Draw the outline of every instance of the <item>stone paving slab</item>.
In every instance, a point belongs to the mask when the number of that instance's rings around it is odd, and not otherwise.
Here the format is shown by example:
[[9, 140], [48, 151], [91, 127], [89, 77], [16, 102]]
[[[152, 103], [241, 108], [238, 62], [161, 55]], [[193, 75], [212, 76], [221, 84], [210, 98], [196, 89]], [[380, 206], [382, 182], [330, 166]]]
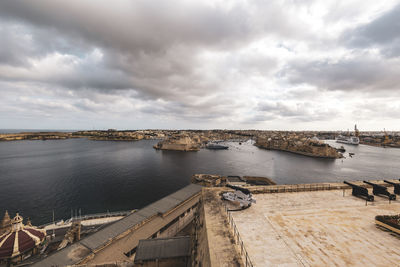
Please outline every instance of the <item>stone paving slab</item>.
[[381, 214], [400, 214], [400, 201], [392, 201], [390, 205], [387, 199], [375, 196], [376, 201], [366, 206], [364, 200], [351, 196], [351, 190], [346, 190], [343, 198], [343, 190], [332, 190], [330, 191], [296, 192], [292, 193], [256, 194], [257, 203], [247, 210], [232, 213], [241, 237], [252, 261], [255, 266], [400, 266], [400, 236], [379, 229], [374, 222], [375, 216]]

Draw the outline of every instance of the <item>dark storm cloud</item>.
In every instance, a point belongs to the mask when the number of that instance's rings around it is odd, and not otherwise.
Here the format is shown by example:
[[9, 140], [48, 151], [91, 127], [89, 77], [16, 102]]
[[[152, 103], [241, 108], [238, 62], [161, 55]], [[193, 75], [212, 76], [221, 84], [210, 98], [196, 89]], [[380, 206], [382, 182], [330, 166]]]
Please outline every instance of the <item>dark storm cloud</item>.
[[233, 5], [210, 5], [178, 0], [170, 1], [116, 1], [110, 8], [107, 1], [67, 1], [37, 0], [28, 2], [8, 0], [0, 2], [0, 15], [11, 20], [21, 20], [42, 27], [59, 30], [61, 34], [70, 36], [75, 39], [79, 37], [102, 46], [129, 52], [140, 50], [147, 53], [164, 53], [165, 49], [177, 44], [188, 44], [198, 46], [204, 45], [208, 47], [214, 45], [222, 49], [229, 48], [244, 44], [256, 36], [266, 32], [288, 35], [296, 34], [295, 25], [291, 25], [282, 11], [276, 8], [277, 4], [260, 1], [254, 1], [251, 6], [238, 2]]
[[205, 95], [211, 91], [220, 90], [221, 81], [208, 78], [202, 56], [204, 50], [220, 52], [234, 50], [267, 33], [290, 35], [297, 32], [280, 11], [274, 9], [274, 5], [256, 1], [250, 6], [236, 2], [232, 7], [202, 4], [198, 2], [172, 1], [120, 1], [113, 3], [112, 9], [102, 1], [56, 1], [44, 0], [27, 2], [6, 0], [0, 2], [0, 18], [23, 25], [31, 32], [32, 42], [38, 49], [29, 52], [31, 57], [48, 52], [69, 53], [79, 58], [99, 47], [103, 55], [103, 60], [93, 65], [82, 64], [75, 68], [80, 71], [70, 75], [63, 73], [52, 78], [29, 77], [15, 77], [20, 79], [33, 80], [52, 83], [72, 89], [83, 88], [104, 89], [134, 89], [143, 97], [179, 99], [189, 94]]
[[[150, 53], [163, 53], [165, 48], [180, 42], [196, 44], [202, 43], [209, 44], [225, 43], [229, 47], [238, 42], [243, 42], [251, 35], [253, 30], [248, 23], [246, 10], [238, 6], [226, 11], [204, 5], [189, 5], [179, 1], [168, 2], [164, 1], [118, 1], [111, 8], [102, 1], [56, 1], [46, 0], [25, 2], [19, 1], [1, 1], [0, 14], [12, 20], [22, 20], [41, 27], [58, 29], [64, 35], [66, 34], [73, 38], [80, 37], [85, 39], [92, 43], [125, 51], [135, 51], [140, 50]], [[236, 39], [240, 35], [243, 39]]]
[[338, 44], [349, 50], [346, 54], [339, 57], [331, 56], [314, 60], [308, 60], [306, 59], [289, 61], [280, 73], [284, 77], [292, 84], [301, 85], [301, 84], [312, 85], [321, 90], [358, 91], [374, 92], [389, 91], [397, 91], [400, 86], [400, 66], [399, 61], [396, 57], [400, 55], [400, 26], [399, 22], [400, 12], [400, 6], [399, 4], [370, 22], [344, 31], [338, 38]]
[[377, 47], [381, 49], [381, 53], [390, 57], [396, 57], [400, 55], [400, 25], [399, 21], [400, 13], [400, 4], [367, 24], [359, 26], [354, 29], [349, 30], [344, 33], [341, 38], [344, 43], [350, 47], [355, 48], [366, 48]]
[[28, 65], [27, 58], [29, 55], [36, 54], [35, 48], [32, 45], [29, 36], [26, 35], [26, 32], [21, 29], [21, 27], [0, 20], [0, 64], [16, 66]]

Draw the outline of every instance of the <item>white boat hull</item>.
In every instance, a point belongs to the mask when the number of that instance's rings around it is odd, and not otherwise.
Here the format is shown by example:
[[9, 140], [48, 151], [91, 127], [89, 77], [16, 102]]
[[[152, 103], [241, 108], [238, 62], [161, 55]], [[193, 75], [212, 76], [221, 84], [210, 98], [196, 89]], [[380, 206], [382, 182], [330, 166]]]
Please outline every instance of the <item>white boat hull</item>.
[[352, 137], [344, 138], [346, 137], [342, 137], [337, 139], [336, 140], [337, 143], [341, 143], [353, 145], [359, 145], [359, 138], [357, 137]]

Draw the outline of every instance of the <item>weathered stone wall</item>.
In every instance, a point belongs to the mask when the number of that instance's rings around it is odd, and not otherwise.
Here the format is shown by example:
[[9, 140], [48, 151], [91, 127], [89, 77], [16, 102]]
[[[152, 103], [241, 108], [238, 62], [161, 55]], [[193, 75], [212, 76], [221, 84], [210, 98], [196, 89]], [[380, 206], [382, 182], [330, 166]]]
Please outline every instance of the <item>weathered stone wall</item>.
[[163, 145], [162, 143], [161, 149], [168, 150], [173, 150], [184, 151], [188, 151], [190, 150], [190, 146], [187, 144], [182, 144], [168, 143], [164, 143]]
[[203, 201], [201, 201], [197, 210], [198, 211], [195, 217], [194, 222], [195, 229], [194, 240], [194, 252], [192, 265], [195, 266], [209, 267], [211, 266], [209, 250], [206, 225], [204, 208]]

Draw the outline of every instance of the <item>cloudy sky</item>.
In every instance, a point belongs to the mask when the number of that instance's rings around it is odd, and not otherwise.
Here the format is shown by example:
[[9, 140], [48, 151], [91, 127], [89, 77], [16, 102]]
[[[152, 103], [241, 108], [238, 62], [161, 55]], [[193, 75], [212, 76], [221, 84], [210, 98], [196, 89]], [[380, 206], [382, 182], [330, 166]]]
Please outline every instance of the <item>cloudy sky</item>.
[[356, 122], [361, 130], [400, 130], [400, 5], [394, 1], [361, 0], [357, 1], [268, 1], [262, 0], [244, 1], [124, 0], [109, 1], [91, 0], [33, 0], [29, 1], [0, 0], [0, 128], [73, 129], [92, 129], [195, 128], [320, 130], [351, 129]]

